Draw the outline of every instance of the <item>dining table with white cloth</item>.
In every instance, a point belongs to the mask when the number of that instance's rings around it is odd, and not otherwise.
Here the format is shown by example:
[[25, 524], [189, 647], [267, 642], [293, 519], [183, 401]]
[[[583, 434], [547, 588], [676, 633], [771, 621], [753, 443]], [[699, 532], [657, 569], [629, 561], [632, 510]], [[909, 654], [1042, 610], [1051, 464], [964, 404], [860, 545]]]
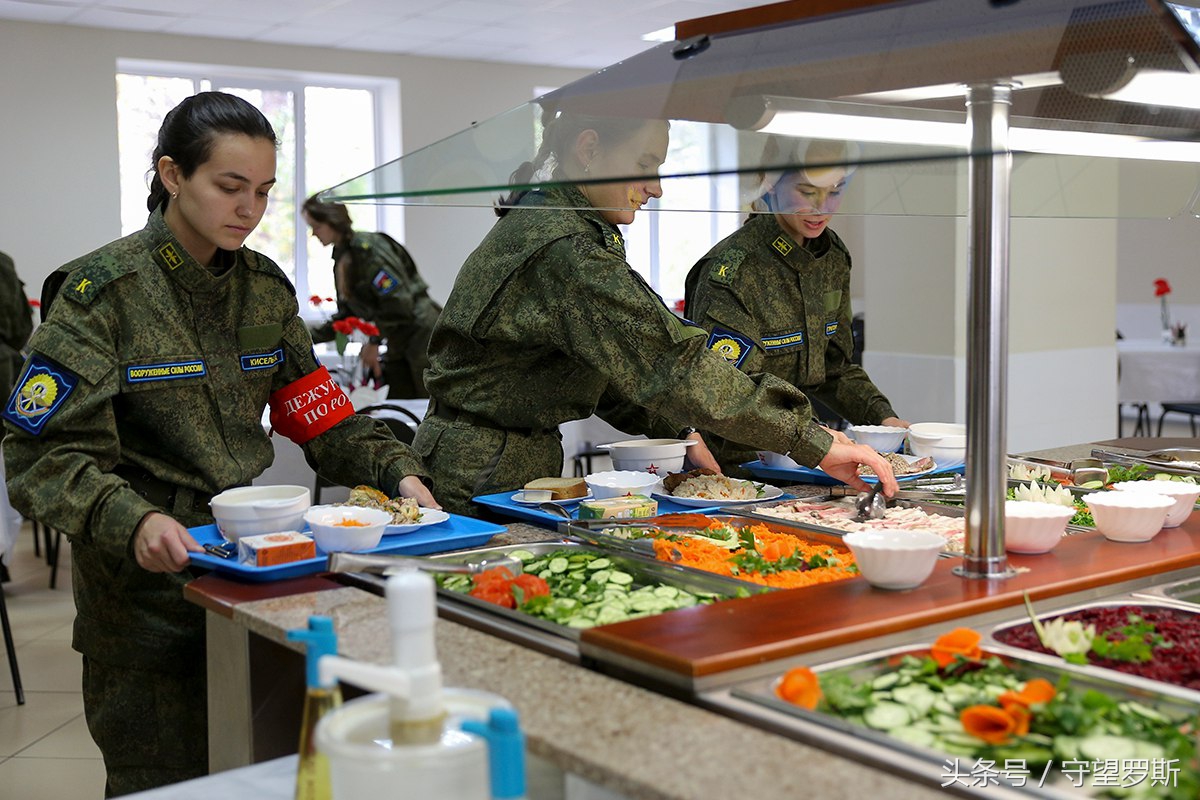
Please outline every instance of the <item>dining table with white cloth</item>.
[[1178, 346], [1151, 339], [1123, 339], [1117, 341], [1119, 367], [1118, 402], [1139, 404], [1152, 403], [1200, 403], [1200, 344]]

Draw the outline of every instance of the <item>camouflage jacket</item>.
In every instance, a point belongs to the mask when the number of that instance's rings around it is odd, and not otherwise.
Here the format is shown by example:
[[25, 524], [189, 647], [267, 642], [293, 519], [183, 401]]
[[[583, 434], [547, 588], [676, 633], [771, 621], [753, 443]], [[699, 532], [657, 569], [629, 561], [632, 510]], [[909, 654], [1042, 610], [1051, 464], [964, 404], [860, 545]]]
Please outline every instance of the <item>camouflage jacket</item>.
[[[335, 246], [333, 256], [335, 266], [346, 258], [345, 295], [339, 292], [337, 318], [351, 316], [372, 322], [380, 329], [380, 337], [388, 341], [390, 350], [397, 347], [399, 353], [406, 342], [416, 339], [424, 343], [423, 333], [433, 328], [441, 307], [427, 295], [428, 287], [406, 249], [397, 241], [383, 233], [355, 232], [348, 244]], [[314, 332], [314, 341], [330, 341], [333, 337], [331, 321]]]
[[[767, 372], [789, 382], [857, 424], [877, 424], [896, 412], [861, 367], [851, 362], [853, 346], [849, 289], [851, 258], [843, 242], [829, 228], [806, 250], [782, 229], [773, 214], [753, 215], [741, 228], [717, 244], [692, 268], [686, 280], [686, 316], [709, 331], [707, 346], [747, 373]], [[755, 457], [749, 448], [741, 448], [735, 453], [731, 450], [722, 462]]]
[[24, 287], [17, 274], [12, 260], [7, 254], [0, 252], [0, 395], [6, 396], [11, 391], [23, 361], [21, 351], [28, 340], [33, 328], [33, 320]]
[[[206, 497], [233, 486], [250, 484], [273, 460], [273, 448], [261, 422], [270, 393], [319, 372], [308, 331], [299, 316], [293, 288], [274, 262], [248, 249], [216, 254], [226, 269], [218, 276], [192, 259], [155, 211], [144, 229], [64, 266], [46, 280], [49, 287], [62, 284], [50, 313], [29, 342], [30, 356], [3, 413], [7, 434], [4, 448], [12, 503], [23, 513], [71, 536], [77, 610], [76, 647], [87, 655], [112, 662], [168, 658], [179, 649], [202, 644], [199, 608], [184, 601], [180, 588], [192, 576], [151, 574], [137, 566], [132, 554], [132, 534], [142, 517], [156, 508], [113, 471], [135, 468], [177, 487], [175, 507], [161, 509], [188, 526], [210, 523]], [[344, 484], [368, 483], [392, 491], [406, 474], [424, 475], [418, 460], [377, 421], [351, 415], [304, 444], [306, 456], [325, 476]]]
[[[438, 407], [447, 406], [492, 421], [500, 430], [549, 430], [566, 421], [587, 418], [605, 400], [605, 417], [626, 430], [645, 432], [657, 421], [705, 426], [773, 450], [790, 451], [805, 463], [816, 464], [828, 450], [832, 439], [811, 423], [811, 408], [806, 398], [793, 387], [771, 376], [751, 379], [706, 350], [704, 331], [677, 318], [626, 261], [623, 236], [587, 204], [580, 190], [570, 187], [531, 192], [498, 222], [464, 264], [432, 337], [426, 384]], [[645, 410], [646, 418], [637, 429], [614, 417], [613, 408]], [[481, 465], [494, 455], [482, 441], [478, 452], [453, 454], [462, 463]], [[432, 436], [419, 432], [415, 446], [419, 454], [433, 450]], [[435, 490], [441, 500], [440, 469], [431, 461]], [[438, 452], [435, 463], [449, 459], [451, 454]]]

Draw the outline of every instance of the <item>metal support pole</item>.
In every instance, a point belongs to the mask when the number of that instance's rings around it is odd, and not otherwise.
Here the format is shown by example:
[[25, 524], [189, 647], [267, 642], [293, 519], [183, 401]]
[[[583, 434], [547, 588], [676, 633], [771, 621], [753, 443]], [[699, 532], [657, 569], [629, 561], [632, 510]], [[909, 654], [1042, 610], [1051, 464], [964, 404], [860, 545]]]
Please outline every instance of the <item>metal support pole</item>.
[[967, 357], [967, 426], [966, 553], [956, 573], [969, 578], [1002, 578], [1013, 574], [1007, 564], [1004, 539], [1004, 512], [1007, 483], [1006, 387], [1007, 383], [1010, 180], [1012, 162], [1008, 142], [1008, 123], [1012, 88], [1010, 84], [969, 86], [967, 105], [970, 146], [968, 182], [969, 279]]

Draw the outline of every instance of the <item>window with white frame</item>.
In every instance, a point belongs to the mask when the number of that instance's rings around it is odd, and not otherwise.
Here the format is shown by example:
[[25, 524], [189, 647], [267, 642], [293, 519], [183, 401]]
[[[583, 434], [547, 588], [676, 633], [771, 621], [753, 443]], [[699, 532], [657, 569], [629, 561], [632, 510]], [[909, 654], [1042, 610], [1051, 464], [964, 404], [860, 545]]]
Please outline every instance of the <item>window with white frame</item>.
[[[334, 296], [331, 253], [312, 238], [299, 210], [307, 196], [363, 173], [400, 155], [398, 84], [394, 79], [241, 70], [204, 65], [121, 60], [118, 65], [117, 93], [122, 235], [144, 228], [152, 152], [163, 116], [183, 99], [199, 91], [218, 90], [242, 97], [260, 109], [271, 123], [281, 144], [277, 156], [276, 181], [265, 216], [246, 244], [277, 262], [293, 281], [300, 298]], [[357, 230], [384, 230], [403, 240], [402, 217], [381, 206], [363, 205], [349, 208]], [[301, 302], [301, 314], [312, 315], [317, 312], [306, 302]]]

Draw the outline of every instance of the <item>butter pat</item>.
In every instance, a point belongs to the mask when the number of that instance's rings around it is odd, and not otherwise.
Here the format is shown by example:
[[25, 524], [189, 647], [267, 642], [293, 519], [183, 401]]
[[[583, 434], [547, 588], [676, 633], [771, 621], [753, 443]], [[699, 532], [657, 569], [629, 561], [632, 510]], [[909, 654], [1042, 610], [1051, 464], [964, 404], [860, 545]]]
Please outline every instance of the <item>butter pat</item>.
[[238, 562], [261, 567], [289, 563], [316, 557], [315, 543], [311, 537], [295, 531], [278, 532], [239, 538], [238, 543]]
[[586, 500], [580, 503], [578, 519], [616, 519], [643, 518], [655, 516], [658, 512], [658, 502], [643, 495], [633, 494], [614, 498]]

